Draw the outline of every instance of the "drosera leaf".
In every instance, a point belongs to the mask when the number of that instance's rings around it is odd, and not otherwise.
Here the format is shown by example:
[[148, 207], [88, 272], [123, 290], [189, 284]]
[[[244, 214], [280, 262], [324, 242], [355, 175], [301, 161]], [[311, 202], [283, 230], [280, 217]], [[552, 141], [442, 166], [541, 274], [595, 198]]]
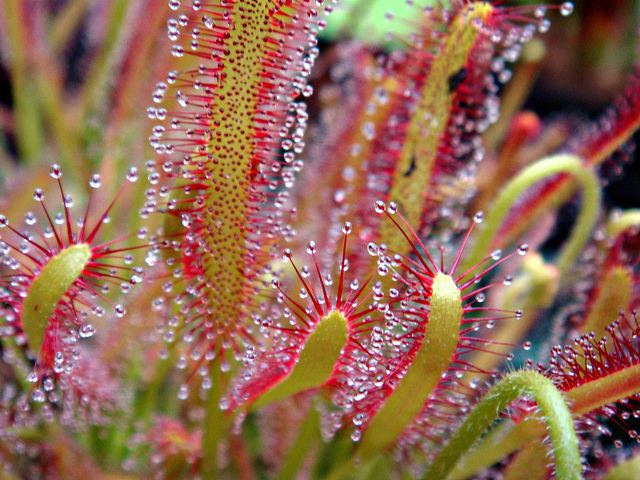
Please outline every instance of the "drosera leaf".
[[[488, 256], [476, 266], [461, 273], [457, 270], [469, 237], [480, 216], [471, 225], [460, 245], [450, 266], [445, 266], [443, 257], [437, 264], [418, 236], [411, 229], [407, 221], [390, 205], [385, 209], [381, 208], [410, 247], [410, 256], [394, 255], [392, 260], [384, 249], [374, 246], [369, 249], [371, 255], [378, 255], [378, 272], [383, 276], [392, 271], [399, 288], [407, 291], [408, 301], [404, 307], [410, 321], [400, 324], [403, 333], [393, 339], [405, 341], [404, 352], [382, 389], [385, 393], [382, 398], [371, 395], [355, 408], [364, 412], [365, 421], [362, 427], [362, 439], [351, 437], [356, 441], [362, 441], [356, 450], [356, 457], [367, 461], [398, 443], [403, 447], [410, 447], [414, 429], [419, 435], [428, 432], [431, 442], [446, 430], [447, 420], [454, 422], [469, 402], [469, 389], [459, 374], [465, 371], [482, 372], [466, 361], [466, 354], [478, 350], [492, 350], [492, 345], [480, 336], [469, 334], [481, 323], [516, 319], [519, 313], [472, 305], [484, 302], [485, 292], [493, 285], [477, 286], [481, 279], [513, 256], [516, 252], [503, 256]], [[449, 400], [442, 397], [444, 391], [461, 391], [459, 398]], [[411, 320], [411, 313], [423, 312], [426, 322], [417, 317]]]
[[[161, 210], [173, 218], [165, 222], [167, 244], [178, 245], [182, 261], [173, 254], [166, 255], [167, 263], [175, 273], [176, 293], [185, 296], [196, 293], [181, 310], [188, 320], [185, 334], [195, 336], [189, 348], [201, 353], [195, 363], [207, 365], [228, 350], [238, 351], [242, 342], [251, 338], [247, 322], [259, 279], [274, 257], [277, 245], [292, 234], [280, 209], [294, 180], [294, 169], [299, 167], [295, 157], [301, 151], [307, 115], [305, 105], [296, 98], [306, 92], [306, 77], [316, 56], [315, 35], [321, 24], [315, 0], [248, 0], [241, 2], [221, 2], [211, 6], [196, 2], [188, 6], [172, 1], [169, 6], [180, 14], [168, 21], [168, 36], [174, 42], [171, 51], [185, 70], [168, 72], [166, 82], [159, 82], [152, 98], [159, 105], [168, 95], [172, 96], [168, 109], [160, 106], [148, 108], [149, 116], [162, 122], [153, 128], [150, 143], [157, 153], [157, 169], [149, 176], [153, 184], [164, 181]], [[193, 60], [199, 63], [194, 69]]]
[[[567, 150], [581, 158], [584, 167], [594, 169], [605, 166], [609, 158], [627, 144], [640, 126], [640, 72], [636, 70], [629, 78], [624, 92], [614, 101], [612, 106], [598, 119], [589, 125], [584, 132], [575, 136], [567, 146]], [[544, 212], [551, 207], [565, 202], [574, 191], [571, 174], [561, 173], [540, 183], [532, 192], [525, 201], [520, 202], [517, 208], [512, 209], [501, 228], [499, 234], [502, 244], [507, 244], [512, 241], [525, 230]], [[501, 246], [496, 243], [495, 247]]]
[[[406, 54], [407, 67], [402, 72], [402, 77], [411, 79], [409, 83], [398, 90], [405, 98], [392, 113], [385, 132], [379, 136], [373, 162], [386, 176], [383, 200], [397, 203], [399, 212], [406, 217], [411, 228], [423, 234], [462, 216], [463, 205], [470, 194], [472, 178], [478, 163], [485, 157], [482, 135], [498, 117], [500, 84], [508, 82], [512, 74], [504, 62], [517, 60], [524, 44], [532, 40], [536, 31], [545, 32], [549, 27], [549, 20], [545, 16], [547, 11], [562, 8], [507, 7], [499, 6], [491, 2], [474, 1], [454, 3], [450, 9], [440, 6], [421, 10], [416, 6], [416, 16], [421, 15], [419, 29], [411, 37], [411, 47]], [[396, 236], [391, 226], [382, 224], [375, 240], [402, 254], [403, 240]], [[438, 212], [447, 211], [445, 219], [439, 218]]]
[[[633, 217], [626, 216], [626, 221], [622, 221], [619, 226], [611, 229], [616, 232], [611, 236], [605, 237], [602, 259], [598, 263], [599, 268], [592, 284], [587, 293], [587, 300], [585, 306], [585, 315], [580, 325], [580, 331], [584, 334], [592, 332], [598, 337], [605, 336], [607, 326], [616, 320], [621, 312], [632, 310], [637, 307], [640, 300], [636, 294], [640, 279], [637, 269], [637, 265], [640, 258], [640, 238], [638, 234], [638, 225], [626, 222]], [[624, 229], [618, 228], [626, 224]]]
[[[44, 191], [37, 187], [32, 195], [45, 222], [39, 222], [39, 214], [28, 210], [24, 216], [25, 227], [14, 227], [4, 215], [0, 215], [0, 227], [8, 230], [0, 242], [0, 252], [3, 256], [3, 262], [12, 269], [12, 274], [0, 277], [0, 312], [9, 327], [0, 332], [4, 336], [15, 336], [35, 360], [35, 366], [28, 378], [30, 382], [47, 385], [48, 391], [54, 392], [54, 380], [64, 378], [68, 386], [74, 384], [73, 376], [80, 377], [76, 365], [83, 361], [77, 346], [78, 340], [91, 337], [97, 332], [91, 321], [92, 316], [103, 317], [107, 312], [102, 304], [106, 303], [117, 317], [126, 316], [126, 307], [106, 297], [112, 284], [119, 285], [121, 293], [127, 294], [135, 284], [142, 282], [144, 269], [132, 265], [135, 259], [134, 252], [146, 250], [152, 258], [154, 247], [148, 243], [130, 242], [132, 236], [117, 237], [105, 242], [99, 241], [114, 205], [115, 199], [95, 217], [91, 215], [93, 194], [102, 184], [101, 176], [94, 174], [88, 184], [91, 188], [85, 211], [75, 219], [73, 213], [74, 199], [62, 189], [62, 168], [54, 163], [49, 171], [59, 191], [61, 211], [51, 209], [46, 204]], [[86, 371], [93, 370], [96, 376], [102, 375], [98, 363], [89, 361], [81, 368]], [[44, 402], [47, 396], [39, 388], [34, 391], [34, 401]], [[147, 232], [139, 231], [138, 238], [144, 239]]]
[[298, 360], [289, 375], [283, 379], [264, 394], [258, 398], [252, 408], [259, 408], [270, 403], [296, 394], [309, 389], [319, 387], [328, 381], [341, 352], [345, 345], [347, 338], [347, 321], [342, 313], [338, 311], [333, 311], [322, 318], [306, 341], [300, 353]]
[[409, 424], [419, 413], [452, 361], [459, 342], [459, 334], [463, 313], [461, 292], [451, 276], [438, 272], [433, 279], [431, 286], [430, 313], [424, 339], [407, 372], [379, 411], [375, 414], [363, 436], [357, 455], [368, 458], [385, 449], [395, 442]]
[[[444, 137], [448, 135], [449, 120], [455, 108], [454, 100], [457, 95], [457, 90], [467, 77], [467, 64], [473, 61], [472, 56], [481, 32], [477, 25], [486, 22], [493, 13], [494, 9], [488, 2], [472, 2], [458, 10], [439, 51], [430, 66], [426, 81], [420, 92], [420, 99], [412, 116], [399, 158], [396, 164], [390, 191], [388, 196], [390, 200], [396, 202], [400, 211], [406, 218], [413, 229], [419, 230], [426, 202], [425, 186], [431, 184], [434, 169]], [[398, 238], [397, 233], [392, 224], [386, 223], [381, 227], [380, 241], [396, 252], [406, 247], [402, 238]]]
[[[198, 1], [186, 6], [177, 0], [169, 0], [169, 6], [178, 15], [168, 20], [168, 36], [173, 43], [170, 53], [177, 58], [186, 57], [180, 71], [170, 71], [165, 82], [159, 82], [152, 96], [154, 103], [161, 104], [168, 92], [173, 97], [169, 107], [149, 107], [149, 116], [163, 122], [153, 127], [150, 143], [158, 155], [150, 176], [153, 185], [163, 181], [161, 210], [178, 218], [184, 228], [182, 238], [170, 238], [166, 241], [180, 243], [182, 263], [170, 256], [165, 260], [173, 272], [175, 297], [185, 301], [180, 313], [187, 320], [184, 330], [192, 363], [191, 372], [210, 373], [203, 392], [209, 397], [204, 421], [202, 474], [206, 477], [217, 477], [218, 444], [223, 436], [220, 408], [222, 383], [228, 381], [229, 360], [251, 339], [250, 315], [261, 287], [257, 279], [268, 269], [276, 251], [274, 245], [293, 234], [280, 210], [294, 179], [295, 155], [301, 153], [307, 117], [306, 106], [296, 98], [311, 93], [307, 78], [318, 51], [316, 47], [316, 34], [324, 25], [318, 3], [313, 0], [252, 0], [206, 3]], [[180, 397], [186, 399], [189, 387], [182, 385]]]
[[[343, 221], [354, 218], [369, 220], [373, 193], [368, 183], [372, 170], [372, 162], [376, 140], [388, 123], [390, 114], [398, 100], [398, 91], [403, 84], [390, 69], [374, 56], [372, 51], [358, 44], [341, 44], [328, 54], [337, 57], [330, 73], [333, 83], [318, 92], [323, 112], [315, 135], [311, 135], [306, 153], [309, 160], [296, 183], [296, 190], [292, 199], [296, 209], [297, 220], [294, 225], [301, 240], [313, 238], [318, 245], [318, 251], [332, 258], [340, 249], [340, 226]], [[356, 243], [348, 254], [352, 268], [370, 267], [366, 253], [362, 254], [364, 263], [358, 255], [362, 250]]]
[[47, 262], [30, 286], [23, 304], [22, 324], [29, 348], [34, 352], [40, 352], [49, 320], [60, 300], [82, 273], [91, 258], [91, 251], [88, 244], [73, 245], [63, 250]]

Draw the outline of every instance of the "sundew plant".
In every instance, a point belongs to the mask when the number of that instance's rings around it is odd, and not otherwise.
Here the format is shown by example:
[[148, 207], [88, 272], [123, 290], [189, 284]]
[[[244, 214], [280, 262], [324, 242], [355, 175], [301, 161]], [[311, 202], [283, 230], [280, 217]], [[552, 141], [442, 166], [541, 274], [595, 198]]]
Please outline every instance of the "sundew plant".
[[0, 21], [0, 479], [345, 479], [640, 479], [640, 179], [633, 141], [640, 124], [640, 77], [636, 66], [638, 4], [631, 1], [534, 4], [530, 2], [379, 0], [1, 0]]

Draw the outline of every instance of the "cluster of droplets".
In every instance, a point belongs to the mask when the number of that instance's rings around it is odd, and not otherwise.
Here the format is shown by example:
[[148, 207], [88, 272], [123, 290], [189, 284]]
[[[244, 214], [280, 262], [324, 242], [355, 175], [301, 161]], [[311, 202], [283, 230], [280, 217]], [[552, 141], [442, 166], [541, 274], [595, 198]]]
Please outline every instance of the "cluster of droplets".
[[504, 21], [498, 22], [500, 29], [491, 29], [492, 25], [487, 26], [478, 21], [478, 28], [490, 28], [489, 35], [492, 41], [508, 48], [518, 43], [525, 43], [533, 38], [536, 32], [545, 33], [550, 29], [551, 22], [547, 16], [551, 11], [558, 11], [561, 16], [568, 16], [572, 14], [574, 9], [573, 3], [568, 1], [558, 5], [542, 5], [511, 7], [497, 7], [497, 14]]
[[[447, 129], [449, 142], [440, 154], [439, 162], [443, 165], [456, 165], [456, 167], [445, 167], [445, 174], [439, 175], [433, 188], [437, 190], [439, 184], [450, 190], [452, 185], [457, 187], [457, 195], [448, 195], [435, 210], [439, 213], [428, 220], [432, 223], [438, 222], [442, 223], [443, 219], [460, 219], [467, 204], [474, 194], [473, 186], [478, 175], [478, 164], [486, 157], [482, 134], [498, 120], [500, 113], [499, 90], [510, 81], [512, 74], [509, 64], [515, 64], [521, 56], [524, 45], [530, 42], [536, 34], [546, 32], [550, 26], [550, 20], [546, 17], [549, 10], [557, 10], [564, 16], [571, 14], [573, 10], [573, 3], [566, 2], [560, 6], [548, 7], [505, 7], [495, 6], [488, 19], [475, 18], [473, 23], [482, 35], [473, 50], [472, 68], [466, 70], [464, 82], [467, 86], [464, 94], [460, 94], [460, 102], [453, 106]], [[451, 20], [445, 13], [446, 20]], [[449, 169], [454, 173], [446, 173]]]
[[[511, 78], [512, 74], [506, 64], [513, 64], [518, 61], [522, 53], [523, 46], [532, 40], [537, 33], [546, 33], [552, 24], [547, 16], [550, 11], [558, 11], [563, 16], [569, 16], [573, 11], [574, 7], [572, 2], [565, 2], [559, 6], [529, 6], [507, 7], [496, 7], [495, 19], [486, 23], [477, 18], [475, 23], [478, 29], [485, 34], [490, 41], [497, 47], [497, 53], [493, 58], [490, 65], [491, 70], [499, 83], [506, 84]], [[488, 117], [496, 121], [499, 114], [498, 109], [494, 109]]]
[[[375, 121], [388, 102], [388, 92], [378, 84], [385, 78], [385, 69], [380, 65], [376, 65], [372, 54], [360, 44], [346, 44], [335, 50], [336, 60], [330, 71], [332, 85], [318, 95], [322, 98], [327, 96], [320, 118], [311, 125], [313, 129], [308, 135], [310, 142], [305, 154], [308, 161], [293, 193], [291, 204], [297, 212], [295, 227], [303, 238], [316, 238], [321, 256], [320, 263], [327, 269], [331, 268], [334, 253], [339, 250], [342, 236], [341, 225], [345, 220], [359, 214], [357, 207], [362, 197], [368, 195], [367, 181], [373, 169], [367, 168], [368, 152], [377, 135]], [[358, 224], [360, 236], [367, 236], [367, 230], [364, 225]], [[326, 151], [331, 151], [335, 153], [327, 157]], [[354, 268], [358, 269], [360, 265], [355, 261]], [[318, 178], [326, 178], [324, 182], [318, 182]], [[372, 93], [373, 84], [377, 86]]]
[[[635, 312], [627, 313], [621, 312], [618, 319], [606, 327], [606, 336], [599, 338], [592, 332], [574, 339], [572, 345], [557, 345], [552, 348], [547, 374], [553, 378], [559, 388], [565, 391], [590, 381], [594, 380], [636, 364], [640, 361], [640, 348], [638, 344], [638, 333], [640, 329]], [[537, 368], [544, 368], [541, 364]]]

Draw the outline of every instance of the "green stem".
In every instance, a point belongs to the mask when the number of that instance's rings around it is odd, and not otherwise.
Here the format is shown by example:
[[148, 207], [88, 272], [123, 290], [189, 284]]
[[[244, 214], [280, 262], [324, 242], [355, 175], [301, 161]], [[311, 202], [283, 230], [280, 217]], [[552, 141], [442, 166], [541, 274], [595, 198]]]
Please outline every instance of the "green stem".
[[113, 67], [118, 65], [122, 53], [118, 47], [127, 35], [125, 22], [126, 22], [129, 4], [126, 0], [115, 0], [111, 5], [105, 31], [102, 48], [100, 54], [93, 63], [84, 86], [83, 97], [84, 106], [83, 111], [86, 112], [92, 107], [98, 109], [105, 100], [104, 94], [111, 79], [119, 72]]
[[152, 378], [150, 382], [139, 399], [134, 410], [134, 417], [138, 420], [148, 421], [152, 414], [154, 409], [158, 407], [158, 397], [161, 390], [166, 381], [168, 375], [176, 361], [177, 349], [178, 342], [173, 342], [168, 347], [168, 355], [158, 361]]
[[210, 370], [210, 377], [212, 384], [209, 394], [206, 401], [206, 408], [204, 428], [202, 439], [202, 450], [203, 454], [202, 467], [202, 478], [207, 479], [218, 478], [218, 451], [220, 442], [224, 435], [226, 428], [226, 421], [223, 410], [220, 407], [220, 402], [223, 390], [223, 375], [220, 369], [220, 361], [211, 363]]
[[38, 70], [34, 76], [37, 87], [37, 96], [43, 117], [58, 148], [59, 155], [58, 159], [67, 175], [72, 176], [77, 183], [86, 181], [88, 177], [84, 155], [78, 142], [77, 131], [64, 105], [64, 95], [60, 72], [53, 69], [50, 64], [50, 56], [40, 55], [37, 62]]
[[83, 91], [81, 95], [81, 112], [84, 122], [84, 126], [81, 139], [87, 147], [84, 149], [90, 152], [87, 157], [89, 168], [96, 168], [104, 153], [104, 142], [106, 131], [105, 126], [107, 114], [106, 103], [105, 99], [109, 97], [116, 83], [123, 59], [125, 48], [120, 48], [127, 37], [128, 31], [126, 20], [133, 7], [131, 7], [132, 3], [125, 0], [114, 0], [111, 4], [111, 8], [107, 22], [103, 45], [99, 55], [93, 63], [83, 87]]
[[330, 471], [328, 475], [323, 480], [341, 480], [347, 477], [347, 475], [355, 470], [355, 457], [351, 456], [338, 465], [337, 467]]
[[537, 403], [551, 439], [555, 461], [556, 476], [560, 480], [577, 480], [582, 478], [582, 469], [577, 437], [569, 408], [562, 394], [549, 379], [534, 371], [519, 371], [506, 376], [485, 395], [436, 458], [424, 478], [429, 479], [445, 479], [461, 457], [490, 426], [500, 412], [508, 407], [510, 403], [524, 395], [532, 396]]
[[278, 480], [293, 480], [298, 472], [310, 448], [316, 441], [319, 437], [319, 423], [320, 417], [318, 412], [312, 404], [305, 420], [301, 426], [298, 434], [286, 457], [284, 464], [276, 479]]
[[[0, 344], [2, 348], [2, 359], [10, 365], [14, 372], [16, 382], [23, 392], [28, 392], [32, 389], [32, 385], [26, 380], [30, 370], [26, 362], [24, 361], [23, 354], [16, 343], [15, 338], [7, 337], [2, 337], [0, 340]], [[7, 357], [11, 356], [11, 362], [7, 362]]]
[[[127, 441], [134, 431], [134, 424], [141, 424], [147, 427], [153, 414], [164, 411], [158, 401], [159, 395], [166, 382], [168, 374], [175, 363], [178, 342], [173, 342], [168, 347], [168, 354], [166, 358], [162, 358], [157, 361], [151, 380], [145, 385], [138, 390], [130, 413], [126, 421], [127, 428], [115, 428], [110, 439], [107, 443], [107, 451], [111, 452], [111, 456], [119, 462], [124, 458], [128, 449], [127, 445]], [[133, 376], [134, 380], [138, 374], [137, 371]], [[135, 371], [130, 365], [129, 370]]]
[[339, 432], [333, 440], [323, 446], [318, 456], [318, 460], [313, 470], [312, 478], [321, 478], [324, 480], [340, 480], [356, 469], [356, 460], [353, 454], [353, 443], [350, 437], [344, 432]]
[[18, 148], [20, 159], [28, 163], [33, 163], [39, 160], [44, 144], [44, 135], [37, 103], [37, 96], [32, 95], [35, 89], [29, 70], [29, 62], [28, 49], [30, 45], [25, 27], [29, 23], [24, 21], [23, 17], [26, 13], [22, 4], [21, 0], [4, 0], [4, 16], [6, 24], [6, 38], [8, 43], [6, 51], [10, 53], [10, 65], [11, 85], [13, 93], [13, 104], [15, 123], [15, 128], [14, 132]]
[[72, 2], [69, 2], [62, 6], [60, 13], [53, 19], [49, 33], [49, 41], [52, 49], [56, 54], [60, 54], [68, 44], [69, 40], [77, 30], [79, 24], [82, 20], [90, 4], [89, 0], [76, 0]]
[[545, 434], [545, 428], [535, 416], [530, 416], [516, 425], [509, 421], [503, 423], [492, 429], [470, 453], [464, 456], [449, 476], [449, 480], [464, 480], [483, 471], [512, 453], [523, 447], [528, 443], [537, 439]]
[[579, 157], [567, 154], [560, 154], [543, 159], [525, 168], [503, 188], [491, 207], [484, 223], [478, 231], [472, 250], [465, 265], [469, 267], [482, 259], [491, 248], [505, 218], [514, 204], [521, 198], [525, 191], [538, 182], [558, 174], [564, 173], [572, 175], [582, 189], [582, 199], [581, 210], [571, 235], [558, 257], [557, 266], [562, 278], [577, 258], [588, 240], [599, 215], [601, 198], [600, 186], [596, 174], [589, 168], [583, 166]]
[[640, 226], [640, 209], [630, 209], [622, 212], [621, 214], [612, 216], [607, 225], [607, 232], [610, 237], [615, 237], [627, 229], [636, 226], [634, 227]]
[[[530, 442], [540, 438], [544, 433], [544, 429], [536, 417], [529, 417], [515, 426], [510, 422], [505, 422], [485, 436], [472, 452], [463, 459], [453, 473], [452, 479], [457, 480], [468, 478], [487, 468]], [[565, 393], [571, 405], [571, 410], [574, 416], [579, 417], [587, 414], [605, 406], [632, 396], [640, 391], [640, 365], [633, 365], [576, 387]]]
[[354, 480], [386, 480], [392, 477], [391, 475], [384, 455], [380, 454], [367, 461], [362, 463], [356, 473]]

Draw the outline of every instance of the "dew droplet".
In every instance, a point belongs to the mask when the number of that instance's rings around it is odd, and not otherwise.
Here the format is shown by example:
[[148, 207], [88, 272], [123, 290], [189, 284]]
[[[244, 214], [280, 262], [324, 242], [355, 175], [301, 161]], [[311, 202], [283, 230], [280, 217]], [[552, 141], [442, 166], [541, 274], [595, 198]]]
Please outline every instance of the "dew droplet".
[[34, 213], [29, 211], [25, 215], [25, 223], [28, 225], [34, 225], [36, 222], [36, 217]]
[[93, 174], [89, 182], [89, 184], [92, 188], [96, 189], [100, 187], [101, 185], [101, 178], [99, 174]]
[[186, 400], [188, 397], [188, 389], [187, 385], [182, 384], [179, 388], [178, 394], [178, 398], [181, 400]]
[[52, 379], [50, 378], [45, 378], [43, 382], [43, 387], [46, 392], [51, 392], [54, 388], [54, 383]]
[[55, 179], [59, 179], [60, 178], [62, 174], [61, 168], [57, 163], [56, 165], [55, 163], [51, 165], [50, 172], [50, 176]]
[[43, 403], [45, 400], [45, 393], [40, 389], [35, 389], [33, 392], [31, 397], [33, 401], [39, 403]]
[[138, 169], [135, 167], [131, 167], [127, 173], [127, 180], [133, 183], [138, 181]]
[[213, 19], [209, 16], [208, 15], [204, 15], [202, 18], [202, 20], [205, 26], [209, 29], [213, 29], [215, 25], [215, 23]]
[[34, 191], [33, 197], [35, 201], [42, 202], [44, 199], [44, 193], [42, 189], [38, 188], [37, 187]]
[[562, 16], [567, 16], [572, 14], [574, 9], [574, 5], [573, 2], [567, 1], [562, 4], [560, 8], [560, 12]]
[[517, 250], [518, 255], [522, 255], [521, 256], [525, 255], [528, 251], [529, 247], [528, 244], [524, 243], [520, 245]]
[[474, 223], [479, 224], [483, 222], [484, 218], [484, 213], [480, 211], [476, 213], [475, 214], [473, 218]]
[[95, 328], [92, 324], [88, 323], [84, 323], [80, 328], [78, 333], [81, 338], [88, 338], [93, 337], [96, 331]]

